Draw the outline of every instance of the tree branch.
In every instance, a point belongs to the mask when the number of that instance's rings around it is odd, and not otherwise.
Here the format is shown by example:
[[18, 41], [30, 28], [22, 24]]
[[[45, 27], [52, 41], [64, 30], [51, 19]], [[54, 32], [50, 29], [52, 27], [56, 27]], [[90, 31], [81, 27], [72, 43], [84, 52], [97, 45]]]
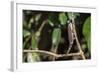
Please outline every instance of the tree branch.
[[79, 52], [80, 53], [76, 53], [64, 54], [57, 54], [52, 52], [41, 50], [23, 50], [23, 52], [27, 52], [34, 53], [41, 53], [45, 54], [56, 57], [56, 58], [69, 56], [76, 56], [82, 54]]
[[40, 32], [41, 32], [44, 26], [48, 21], [49, 20], [44, 20], [41, 25], [39, 29], [37, 30]]
[[[86, 59], [84, 53], [85, 52], [83, 52], [78, 39], [76, 31], [74, 18], [73, 16], [72, 20], [74, 33], [77, 45], [81, 54], [82, 58], [85, 60]], [[72, 13], [72, 15], [73, 15], [73, 14]]]

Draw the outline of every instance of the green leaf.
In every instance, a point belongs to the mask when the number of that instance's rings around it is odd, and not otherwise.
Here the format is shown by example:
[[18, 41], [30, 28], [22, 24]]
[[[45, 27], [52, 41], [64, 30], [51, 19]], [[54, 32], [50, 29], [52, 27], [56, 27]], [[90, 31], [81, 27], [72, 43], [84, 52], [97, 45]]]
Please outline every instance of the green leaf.
[[38, 38], [40, 35], [40, 31], [37, 31], [35, 34], [36, 37]]
[[40, 18], [41, 18], [42, 14], [37, 14], [35, 18], [36, 23]]
[[80, 14], [80, 13], [74, 13], [75, 18], [81, 15]]
[[35, 61], [33, 61], [32, 53], [27, 53], [27, 61], [31, 63]]
[[30, 35], [30, 32], [26, 30], [23, 30], [23, 34], [24, 38]]
[[59, 20], [62, 25], [65, 25], [67, 21], [68, 18], [67, 17], [65, 13], [63, 12], [64, 13], [60, 13], [59, 16]]
[[71, 19], [73, 18], [72, 13], [73, 12], [68, 12], [67, 14], [70, 20]]
[[61, 29], [57, 28], [56, 27], [53, 31], [52, 36], [52, 41], [54, 45], [55, 43], [55, 45], [59, 43], [61, 38]]
[[77, 16], [81, 16], [80, 15], [79, 13], [69, 12], [67, 14], [69, 18], [70, 19], [74, 18], [74, 20]]
[[38, 45], [38, 43], [34, 34], [32, 37], [32, 43], [31, 41], [32, 45], [32, 49], [36, 50]]
[[85, 22], [83, 26], [83, 34], [85, 38], [85, 39], [87, 42], [88, 48], [90, 53], [91, 49], [91, 17], [88, 17]]
[[40, 61], [40, 58], [38, 53], [32, 53], [32, 57], [33, 61], [37, 61], [35, 62]]
[[54, 25], [49, 19], [48, 22], [51, 26], [55, 26]]
[[27, 28], [27, 22], [23, 20], [23, 28]]
[[38, 54], [36, 53], [28, 53], [27, 57], [27, 61], [30, 63], [40, 61], [40, 58]]
[[[33, 35], [32, 38], [32, 49], [34, 50], [38, 50], [38, 42], [36, 38], [36, 35]], [[32, 53], [32, 61], [35, 62], [40, 61], [40, 58], [38, 53]]]
[[27, 27], [29, 30], [31, 27], [32, 23], [34, 23], [34, 17], [32, 17], [32, 19], [31, 17]]

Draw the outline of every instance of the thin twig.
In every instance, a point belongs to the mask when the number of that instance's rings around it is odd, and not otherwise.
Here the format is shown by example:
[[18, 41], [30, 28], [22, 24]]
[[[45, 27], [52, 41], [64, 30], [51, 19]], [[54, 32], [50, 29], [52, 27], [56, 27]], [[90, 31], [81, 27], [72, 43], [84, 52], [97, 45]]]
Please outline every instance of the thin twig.
[[35, 53], [33, 52], [38, 53], [42, 53], [46, 54], [57, 57], [57, 54], [47, 51], [41, 50], [23, 50], [23, 52], [28, 52]]
[[49, 20], [44, 20], [41, 25], [38, 31], [41, 32], [44, 26], [48, 21]]
[[82, 57], [84, 60], [86, 59], [83, 51], [82, 50], [82, 49], [78, 40], [76, 31], [74, 18], [72, 18], [73, 28], [76, 41], [78, 47]]
[[79, 42], [77, 36], [75, 28], [75, 25], [74, 27], [75, 36], [77, 44], [77, 45], [81, 54], [82, 58], [85, 59], [85, 57], [84, 52], [83, 52]]
[[24, 49], [26, 44], [31, 38], [31, 36], [27, 37], [23, 45], [23, 47]]
[[[54, 45], [52, 45], [51, 52], [56, 53], [57, 53], [58, 43], [55, 48]], [[54, 61], [56, 58], [55, 56], [51, 57], [50, 56], [50, 60]]]
[[[38, 31], [41, 32], [41, 31], [46, 23], [47, 23], [48, 20], [44, 20], [41, 25]], [[30, 36], [24, 41], [26, 42], [22, 45], [25, 46], [22, 48], [25, 48], [26, 43], [30, 40], [28, 39], [31, 39], [31, 36]]]
[[64, 54], [59, 55], [59, 57], [63, 57], [70, 56], [76, 56], [80, 55], [80, 52], [76, 53]]
[[48, 54], [48, 55], [56, 57], [56, 58], [69, 56], [75, 56], [80, 55], [80, 51], [79, 53], [75, 53], [65, 54], [57, 54], [52, 52], [41, 50], [23, 50], [23, 52], [25, 52], [30, 53], [28, 52], [33, 53], [39, 53]]

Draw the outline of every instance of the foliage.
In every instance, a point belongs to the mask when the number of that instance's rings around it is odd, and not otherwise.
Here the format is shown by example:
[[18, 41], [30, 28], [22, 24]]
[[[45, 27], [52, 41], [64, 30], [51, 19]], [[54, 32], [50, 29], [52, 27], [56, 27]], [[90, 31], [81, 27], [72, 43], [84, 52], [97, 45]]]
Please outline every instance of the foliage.
[[[46, 40], [45, 39], [45, 37], [49, 37], [52, 39], [48, 39], [48, 41], [50, 40], [53, 42], [51, 43], [52, 45], [50, 46], [50, 43], [49, 46], [50, 47], [53, 47], [51, 46], [53, 45], [58, 46], [59, 46], [59, 44], [62, 38], [63, 40], [64, 38], [65, 43], [64, 44], [65, 46], [64, 47], [69, 46], [65, 44], [69, 42], [67, 40], [68, 34], [67, 36], [68, 30], [67, 32], [68, 23], [69, 19], [71, 22], [72, 17], [74, 19], [80, 18], [81, 14], [82, 13], [68, 12], [48, 12], [36, 11], [26, 10], [24, 11], [23, 12], [24, 15], [23, 20], [23, 50], [27, 49], [28, 50], [39, 50], [39, 43], [42, 36], [42, 35], [48, 31], [48, 32], [47, 36], [46, 34], [43, 40], [42, 41]], [[84, 21], [86, 22], [80, 21], [84, 23], [82, 28], [81, 31], [82, 29], [82, 34], [83, 34], [86, 40], [88, 46], [89, 52], [91, 48], [91, 35], [90, 37], [91, 29], [91, 16], [88, 16], [87, 20], [86, 18], [83, 18], [87, 21]], [[27, 53], [27, 62], [41, 61], [42, 60], [39, 53]], [[45, 27], [49, 30], [45, 31], [44, 32]], [[64, 51], [66, 51], [66, 48], [64, 48]], [[82, 25], [83, 24], [79, 25], [82, 26]], [[63, 46], [61, 46], [62, 49]], [[42, 23], [45, 22], [44, 24]], [[83, 38], [82, 36], [81, 39]], [[46, 50], [48, 49], [43, 49]], [[49, 34], [51, 35], [48, 35]]]
[[32, 38], [32, 43], [31, 41], [32, 45], [32, 49], [36, 49], [38, 47], [38, 43], [35, 35], [33, 35]]
[[60, 13], [59, 16], [59, 20], [61, 24], [61, 25], [65, 25], [68, 19], [65, 13]]
[[83, 34], [87, 42], [88, 48], [90, 52], [91, 50], [91, 17], [89, 17], [85, 20], [83, 28]]
[[29, 31], [25, 30], [23, 30], [23, 36], [24, 38], [30, 35], [31, 33]]
[[78, 13], [69, 12], [67, 13], [68, 15], [69, 20], [70, 19], [74, 18], [74, 19], [79, 16], [81, 15]]
[[57, 28], [56, 28], [53, 30], [52, 37], [53, 44], [58, 44], [60, 42], [61, 36], [61, 29]]

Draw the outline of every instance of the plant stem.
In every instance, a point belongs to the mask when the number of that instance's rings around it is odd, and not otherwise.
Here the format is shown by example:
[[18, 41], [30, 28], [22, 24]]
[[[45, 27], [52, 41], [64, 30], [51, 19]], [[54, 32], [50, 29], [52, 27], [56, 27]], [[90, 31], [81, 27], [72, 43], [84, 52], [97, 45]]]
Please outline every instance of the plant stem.
[[78, 47], [81, 55], [84, 60], [86, 59], [83, 51], [82, 50], [82, 49], [78, 40], [76, 31], [74, 18], [72, 18], [73, 28], [76, 41]]
[[76, 53], [64, 54], [57, 54], [52, 52], [41, 50], [23, 50], [23, 52], [32, 53], [41, 53], [45, 54], [56, 57], [56, 58], [69, 56], [74, 56], [77, 55], [75, 56], [80, 55], [80, 52]]
[[24, 49], [26, 44], [31, 38], [31, 36], [27, 37], [23, 45], [23, 47]]
[[83, 52], [79, 42], [77, 36], [75, 28], [75, 26], [73, 24], [74, 29], [76, 42], [80, 52], [83, 59], [85, 60], [85, 57], [84, 52]]
[[48, 21], [49, 20], [44, 20], [41, 25], [38, 31], [39, 32], [41, 32], [44, 26]]
[[[58, 43], [55, 48], [54, 45], [52, 45], [51, 52], [56, 53], [57, 53]], [[49, 58], [49, 59], [53, 61], [57, 58], [54, 56]]]
[[[44, 20], [46, 21], [43, 21], [38, 31], [41, 32], [41, 31], [46, 23], [47, 23], [48, 20]], [[23, 43], [23, 47], [24, 49], [26, 44], [29, 40], [29, 38], [30, 40], [32, 35], [30, 35], [25, 41], [24, 45]]]

